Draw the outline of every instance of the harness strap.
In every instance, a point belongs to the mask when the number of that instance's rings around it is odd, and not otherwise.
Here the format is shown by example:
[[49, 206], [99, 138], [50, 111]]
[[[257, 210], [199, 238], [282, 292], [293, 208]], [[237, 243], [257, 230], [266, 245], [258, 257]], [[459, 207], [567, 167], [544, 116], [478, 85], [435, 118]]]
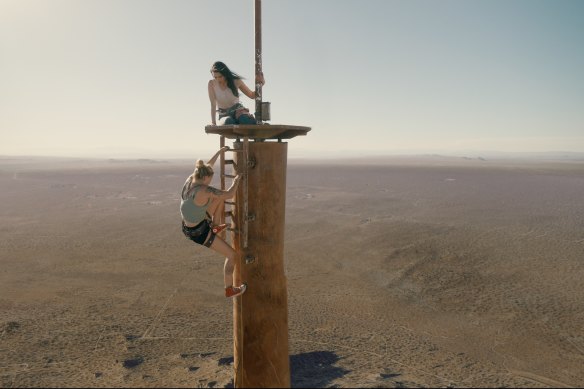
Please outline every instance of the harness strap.
[[207, 241], [203, 243], [204, 246], [210, 248], [215, 239], [216, 235], [212, 230], [210, 233], [210, 236]]

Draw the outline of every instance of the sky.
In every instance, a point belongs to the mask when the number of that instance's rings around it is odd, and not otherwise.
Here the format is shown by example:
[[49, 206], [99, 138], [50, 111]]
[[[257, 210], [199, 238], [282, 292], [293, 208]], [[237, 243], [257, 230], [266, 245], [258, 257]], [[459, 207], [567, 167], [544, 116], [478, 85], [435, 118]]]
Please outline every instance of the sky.
[[[264, 100], [271, 102], [271, 123], [311, 127], [309, 135], [289, 140], [288, 156], [371, 155], [432, 153], [527, 152], [584, 152], [584, 0], [262, 0]], [[193, 158], [217, 150], [220, 137], [204, 133], [211, 117], [207, 87], [212, 63], [219, 60], [246, 78], [245, 82], [253, 89], [254, 71], [254, 0], [0, 0], [0, 155], [40, 155], [84, 157]], [[253, 112], [255, 102], [242, 95], [241, 101]]]

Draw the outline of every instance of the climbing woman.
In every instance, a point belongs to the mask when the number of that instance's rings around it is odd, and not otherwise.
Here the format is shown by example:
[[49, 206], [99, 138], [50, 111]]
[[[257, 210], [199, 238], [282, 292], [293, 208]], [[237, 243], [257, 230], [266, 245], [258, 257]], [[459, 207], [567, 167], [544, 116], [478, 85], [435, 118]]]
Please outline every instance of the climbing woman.
[[[222, 62], [219, 61], [214, 63], [211, 69], [211, 73], [214, 79], [209, 81], [208, 86], [208, 92], [211, 105], [211, 116], [213, 125], [217, 125], [216, 116], [217, 111], [220, 125], [239, 124], [257, 124], [256, 120], [240, 102], [239, 97], [239, 89], [250, 99], [255, 99], [256, 95], [255, 91], [251, 91], [243, 81], [241, 76], [233, 72]], [[256, 78], [256, 83], [265, 84], [264, 77], [260, 73]]]
[[226, 191], [210, 186], [214, 173], [212, 167], [220, 153], [230, 149], [224, 146], [206, 163], [201, 160], [197, 160], [194, 172], [187, 179], [182, 189], [180, 210], [182, 217], [182, 231], [186, 237], [196, 243], [209, 248], [225, 256], [224, 271], [225, 297], [233, 297], [243, 294], [246, 289], [245, 284], [238, 286], [233, 286], [233, 277], [234, 265], [237, 255], [233, 248], [216, 234], [227, 225], [214, 225], [213, 220], [217, 219], [222, 210], [220, 206], [222, 202], [235, 196], [240, 179], [240, 175], [236, 176], [230, 188]]

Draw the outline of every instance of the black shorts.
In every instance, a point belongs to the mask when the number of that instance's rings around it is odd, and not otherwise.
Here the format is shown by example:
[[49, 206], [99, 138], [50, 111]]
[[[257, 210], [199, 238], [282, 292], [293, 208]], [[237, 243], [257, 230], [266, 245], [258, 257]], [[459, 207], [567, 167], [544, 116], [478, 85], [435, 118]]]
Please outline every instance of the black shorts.
[[[189, 239], [198, 244], [210, 247], [214, 240], [215, 234], [212, 232], [209, 220], [205, 219], [194, 227], [189, 227], [185, 225], [184, 220], [182, 223], [182, 230], [184, 235]], [[207, 242], [205, 242], [209, 233], [210, 236]]]

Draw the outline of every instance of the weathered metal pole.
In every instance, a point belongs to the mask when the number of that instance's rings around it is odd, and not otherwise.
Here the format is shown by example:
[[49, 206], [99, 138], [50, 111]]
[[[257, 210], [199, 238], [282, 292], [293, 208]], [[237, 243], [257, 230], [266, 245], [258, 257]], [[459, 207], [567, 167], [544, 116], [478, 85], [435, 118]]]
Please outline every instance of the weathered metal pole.
[[[285, 274], [284, 257], [285, 208], [286, 188], [287, 142], [250, 142], [247, 146], [249, 153], [245, 162], [245, 153], [237, 153], [237, 165], [241, 167], [247, 163], [247, 172], [241, 184], [249, 187], [247, 202], [247, 214], [243, 213], [245, 194], [244, 187], [237, 191], [236, 208], [238, 229], [243, 231], [243, 224], [248, 220], [247, 237], [247, 245], [242, 234], [235, 234], [234, 245], [241, 257], [235, 271], [236, 283], [246, 282], [248, 287], [245, 293], [234, 301], [234, 367], [235, 373], [234, 386], [240, 388], [254, 387], [259, 388], [290, 387], [289, 353], [288, 348], [288, 317], [287, 282]], [[234, 145], [236, 149], [246, 148], [245, 143], [237, 142]]]
[[255, 102], [255, 117], [258, 124], [261, 124], [262, 118], [262, 85], [258, 82], [258, 78], [262, 76], [262, 28], [261, 5], [261, 0], [254, 0], [255, 26], [255, 81], [255, 91], [256, 95]]

